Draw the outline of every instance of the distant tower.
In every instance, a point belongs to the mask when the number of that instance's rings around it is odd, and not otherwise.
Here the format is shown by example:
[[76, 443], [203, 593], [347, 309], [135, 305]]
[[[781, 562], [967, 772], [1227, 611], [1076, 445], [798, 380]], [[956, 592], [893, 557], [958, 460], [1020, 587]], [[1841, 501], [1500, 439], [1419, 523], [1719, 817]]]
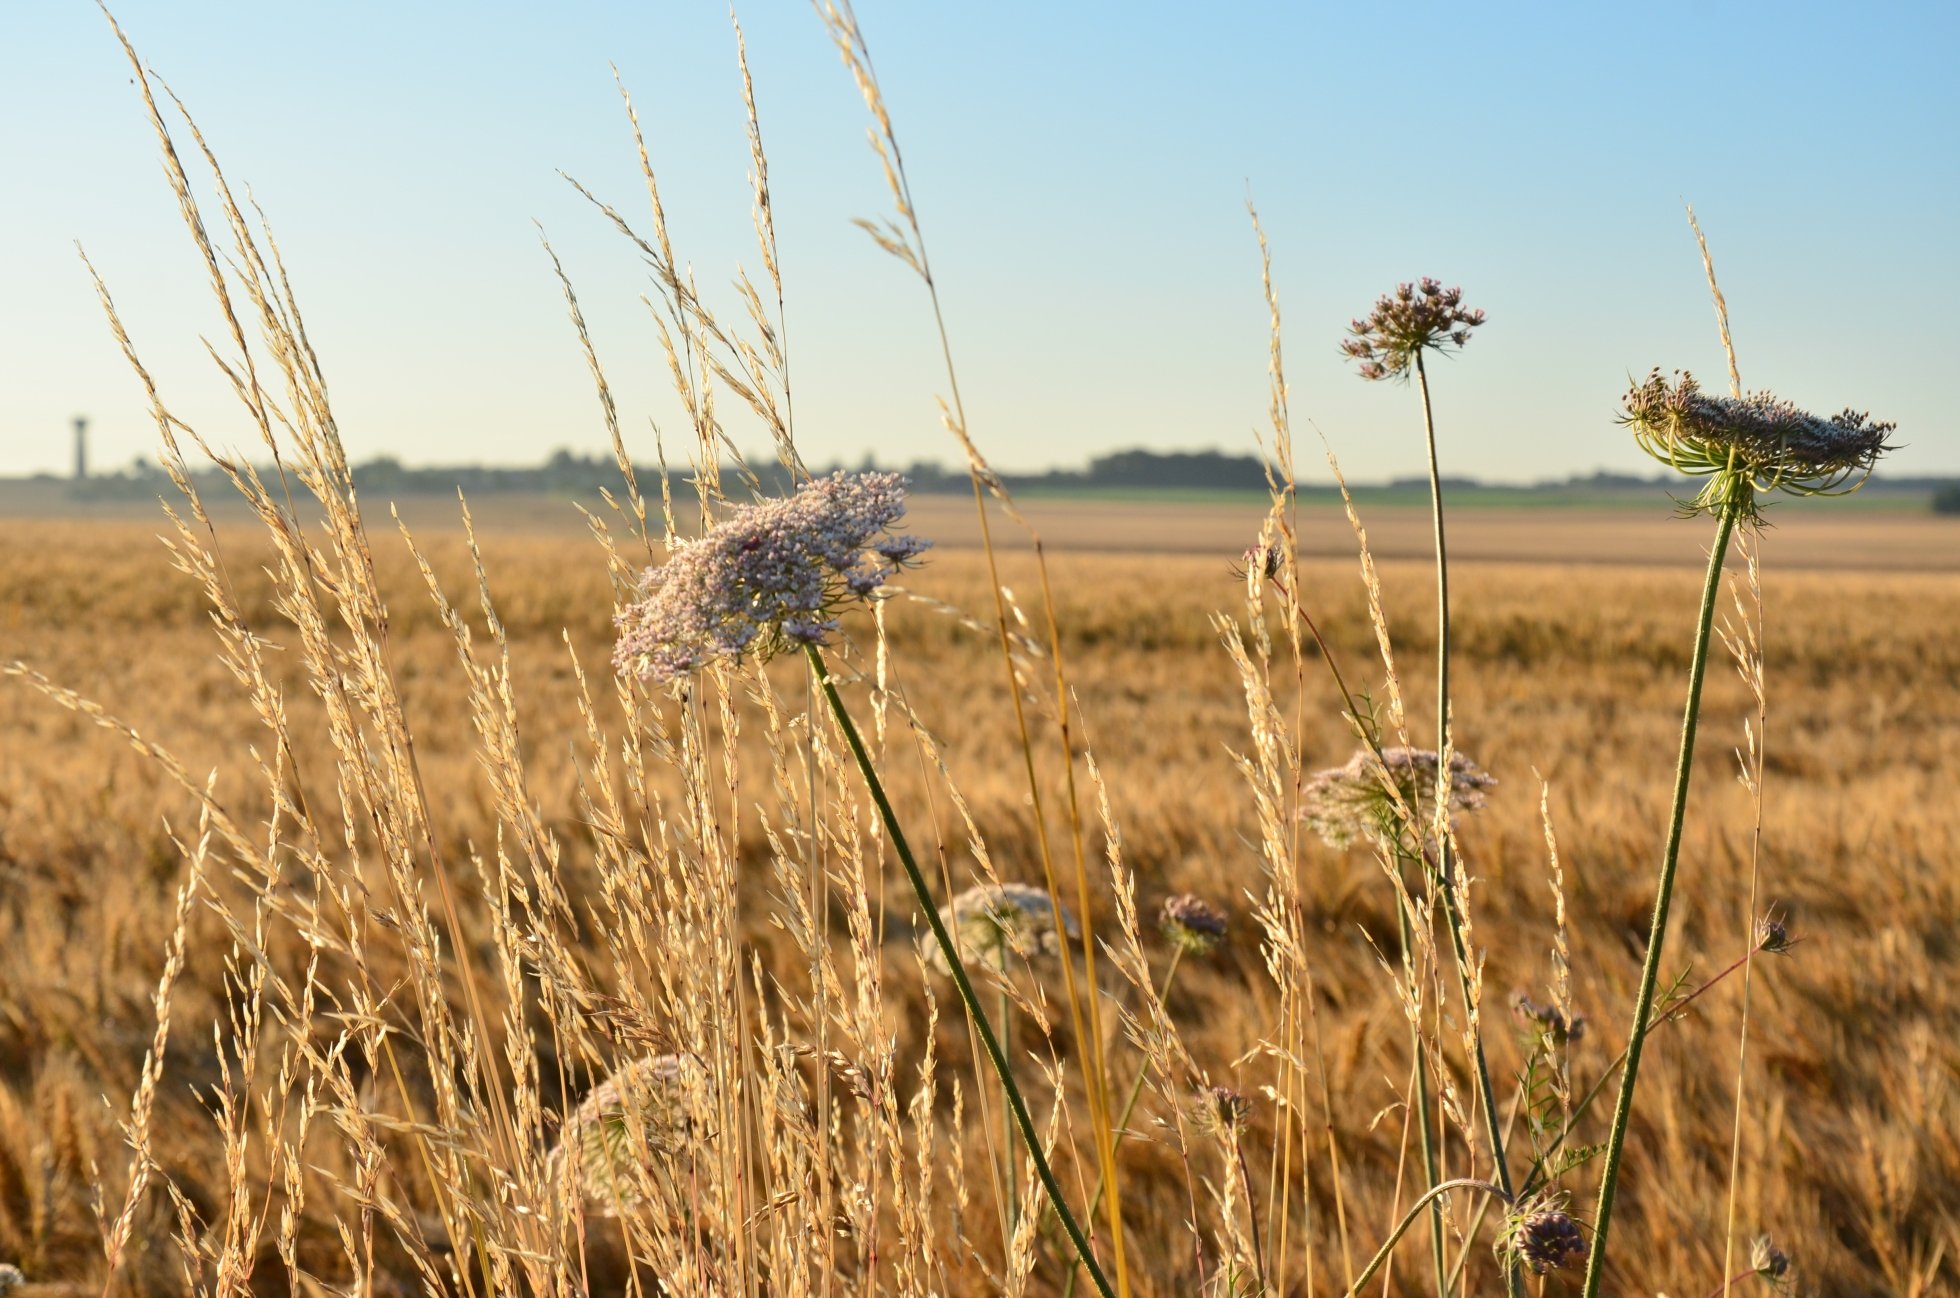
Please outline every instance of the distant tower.
[[74, 479], [79, 482], [88, 479], [86, 436], [88, 421], [85, 416], [78, 416], [73, 419], [74, 431]]

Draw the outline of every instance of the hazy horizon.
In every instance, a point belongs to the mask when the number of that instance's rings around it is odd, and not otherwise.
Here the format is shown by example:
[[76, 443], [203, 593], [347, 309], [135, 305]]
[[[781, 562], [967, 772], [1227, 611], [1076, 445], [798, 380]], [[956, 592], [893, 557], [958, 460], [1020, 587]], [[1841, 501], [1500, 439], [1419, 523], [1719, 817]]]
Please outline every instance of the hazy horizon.
[[[1192, 17], [1168, 6], [943, 10], [866, 0], [858, 9], [891, 104], [942, 290], [974, 436], [1001, 469], [1035, 473], [1120, 449], [1253, 451], [1265, 417], [1266, 320], [1245, 200], [1249, 185], [1272, 241], [1303, 478], [1319, 467], [1318, 427], [1358, 481], [1406, 477], [1421, 470], [1415, 394], [1356, 379], [1335, 348], [1346, 322], [1397, 281], [1428, 274], [1459, 284], [1491, 322], [1435, 379], [1445, 474], [1519, 483], [1653, 469], [1611, 422], [1626, 379], [1656, 365], [1724, 378], [1707, 292], [1680, 202], [1696, 203], [1730, 304], [1743, 379], [1827, 414], [1849, 404], [1901, 425], [1888, 477], [1960, 473], [1960, 443], [1943, 400], [1943, 284], [1959, 269], [1960, 177], [1939, 166], [1960, 96], [1942, 70], [1960, 15], [1930, 3], [1850, 15], [1825, 6], [1663, 7], [1639, 12], [1437, 10], [1391, 27], [1369, 10], [1253, 5]], [[639, 295], [646, 277], [631, 248], [553, 172], [562, 167], [642, 224], [646, 201], [607, 60], [637, 98], [679, 253], [719, 310], [738, 310], [729, 282], [738, 263], [754, 268], [742, 109], [726, 15], [711, 5], [657, 13], [612, 2], [549, 16], [515, 5], [395, 7], [364, 0], [323, 11], [270, 12], [230, 0], [127, 0], [115, 10], [138, 48], [191, 108], [236, 185], [250, 185], [278, 234], [353, 457], [519, 465], [607, 445], [596, 402], [532, 219], [541, 220], [578, 287], [637, 459], [655, 457], [650, 417], [676, 442], [683, 429]], [[21, 194], [0, 216], [0, 475], [68, 472], [72, 416], [90, 416], [91, 463], [107, 471], [154, 452], [155, 431], [73, 251], [85, 243], [170, 400], [221, 448], [252, 445], [197, 338], [221, 333], [119, 48], [93, 5], [17, 7], [0, 18], [0, 165]], [[811, 13], [795, 6], [743, 13], [782, 241], [798, 436], [811, 462], [957, 460], [933, 403], [944, 388], [923, 293], [849, 221], [887, 207], [857, 95]]]

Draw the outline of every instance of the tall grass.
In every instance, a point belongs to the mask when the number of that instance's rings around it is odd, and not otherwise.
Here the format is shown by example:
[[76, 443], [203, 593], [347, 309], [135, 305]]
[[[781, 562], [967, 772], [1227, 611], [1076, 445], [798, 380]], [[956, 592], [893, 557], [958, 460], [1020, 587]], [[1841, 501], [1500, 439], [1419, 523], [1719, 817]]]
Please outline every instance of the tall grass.
[[[40, 841], [35, 906], [14, 910], [9, 986], [27, 988], [49, 915], [109, 945], [97, 1001], [163, 936], [162, 976], [137, 997], [148, 1025], [118, 1050], [47, 988], [8, 996], [14, 1055], [53, 1062], [0, 1076], [0, 1236], [34, 1280], [79, 1280], [106, 1293], [1032, 1293], [1177, 1294], [1468, 1293], [1577, 1265], [1572, 1200], [1600, 1192], [1587, 1282], [1729, 1282], [1735, 1218], [1749, 1187], [1836, 1279], [1873, 1266], [1899, 1288], [1947, 1280], [1960, 1150], [1875, 1120], [1837, 1145], [1863, 1148], [1804, 1198], [1744, 1164], [1743, 1131], [1786, 1122], [1731, 1100], [1678, 1067], [1634, 1094], [1645, 1044], [1724, 1035], [1757, 953], [1790, 946], [1754, 928], [1757, 868], [1748, 870], [1749, 938], [1711, 975], [1663, 966], [1670, 900], [1689, 833], [1684, 810], [1722, 556], [1748, 511], [1723, 507], [1691, 653], [1653, 624], [1588, 611], [1574, 627], [1473, 578], [1453, 621], [1437, 492], [1438, 633], [1397, 636], [1413, 605], [1375, 562], [1351, 498], [1361, 582], [1338, 597], [1301, 562], [1291, 406], [1269, 258], [1271, 504], [1238, 589], [1167, 591], [1161, 565], [1074, 591], [968, 428], [921, 218], [863, 32], [846, 4], [820, 14], [864, 96], [893, 214], [866, 229], [917, 275], [943, 344], [946, 426], [970, 465], [981, 549], [935, 560], [908, 590], [849, 588], [832, 626], [775, 618], [749, 648], [653, 675], [609, 672], [610, 615], [659, 589], [656, 574], [758, 495], [717, 403], [752, 411], [799, 482], [785, 286], [758, 105], [736, 30], [761, 276], [718, 312], [672, 245], [655, 165], [634, 119], [647, 225], [579, 186], [649, 267], [664, 358], [690, 425], [674, 471], [642, 484], [576, 290], [552, 258], [622, 471], [621, 493], [593, 515], [583, 568], [502, 553], [462, 506], [459, 542], [371, 532], [286, 264], [263, 217], [241, 205], [199, 130], [124, 43], [190, 237], [226, 326], [215, 352], [259, 449], [236, 460], [174, 414], [98, 277], [109, 325], [147, 391], [177, 502], [168, 552], [209, 614], [218, 656], [188, 715], [233, 709], [217, 777], [22, 660], [6, 673], [137, 751], [149, 792], [170, 785], [197, 829], [147, 837], [148, 805], [74, 821], [74, 806], [35, 806], [45, 823], [148, 844], [146, 904], [61, 879], [102, 867]], [[1687, 665], [1691, 692], [1651, 931], [1637, 938], [1645, 887], [1594, 862], [1633, 860], [1651, 807], [1636, 769], [1664, 673]], [[1560, 779], [1563, 839], [1589, 848], [1568, 880], [1546, 785], [1521, 828], [1483, 829], [1454, 762], [1459, 726], [1508, 774], [1540, 761]], [[1926, 1124], [1953, 1112], [1931, 1028], [1945, 1002], [1924, 986], [1916, 1046], [1863, 1057], [1825, 1041], [1782, 1068], [1903, 1069]], [[1761, 638], [1744, 628], [1730, 637], [1755, 719], [1747, 742], [1752, 864], [1784, 825], [1769, 807]], [[1907, 650], [1855, 623], [1791, 674], [1821, 675], [1850, 653], [1903, 690], [1922, 689], [1931, 634]], [[997, 910], [986, 962], [972, 956], [956, 896], [1040, 895], [1056, 941], [1029, 944]], [[1483, 1001], [1490, 970], [1524, 982], [1550, 934], [1551, 1007], [1520, 996], [1518, 1045], [1500, 1054]], [[100, 618], [139, 606], [177, 654], [192, 615], [146, 588], [107, 598], [93, 558], [68, 579]], [[1917, 860], [1916, 897], [1937, 897], [1954, 830], [1920, 799], [1892, 842]], [[1338, 853], [1312, 841], [1329, 784], [1313, 766], [1357, 747], [1347, 794], [1364, 811]], [[1397, 652], [1436, 650], [1435, 750], [1414, 751]], [[1645, 957], [1625, 1050], [1602, 1066], [1579, 1016], [1624, 994], [1629, 953]], [[1597, 678], [1556, 745], [1542, 723], [1551, 684], [1522, 665], [1583, 660]], [[77, 1120], [67, 1069], [132, 1095], [116, 1133]], [[217, 464], [257, 525], [250, 536], [220, 525], [190, 469]], [[1608, 1252], [1607, 1218], [1623, 1175], [1641, 1248]], [[1835, 842], [1848, 852], [1860, 803], [1896, 785], [1837, 787]], [[1894, 942], [1912, 979], [1947, 966], [1930, 930]], [[1855, 1240], [1823, 1240], [1827, 1193], [1868, 1213]], [[1214, 682], [1187, 730], [1163, 730], [1197, 672]], [[1741, 873], [1677, 885], [1698, 902], [1743, 898]], [[1698, 952], [1736, 946], [1693, 905], [1686, 926]], [[1508, 670], [1515, 727], [1500, 737], [1490, 677]], [[1427, 1259], [1395, 1247], [1426, 1216]], [[1825, 693], [1849, 717], [1879, 695]], [[1620, 1078], [1610, 1129], [1592, 1106]], [[1191, 918], [1234, 912], [1196, 942]], [[1601, 758], [1602, 728], [1633, 737]]]

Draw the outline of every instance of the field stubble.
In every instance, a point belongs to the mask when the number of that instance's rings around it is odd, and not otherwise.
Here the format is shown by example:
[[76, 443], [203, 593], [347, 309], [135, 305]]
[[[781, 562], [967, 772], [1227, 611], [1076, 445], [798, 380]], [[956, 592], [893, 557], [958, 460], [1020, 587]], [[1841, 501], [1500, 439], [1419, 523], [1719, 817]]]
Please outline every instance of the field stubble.
[[[1960, 1266], [1959, 1198], [1960, 871], [1960, 714], [1960, 586], [1944, 573], [1790, 571], [1766, 540], [1770, 711], [1763, 883], [1802, 944], [1756, 973], [1740, 1226], [1774, 1231], [1822, 1293], [1942, 1293]], [[1695, 575], [1692, 567], [1473, 562], [1458, 567], [1456, 741], [1503, 782], [1463, 831], [1487, 968], [1494, 1070], [1508, 1079], [1522, 1056], [1493, 1006], [1513, 987], [1540, 997], [1550, 980], [1551, 900], [1535, 772], [1548, 780], [1568, 889], [1575, 1005], [1593, 1021], [1572, 1062], [1583, 1087], [1622, 1044], [1665, 816]], [[87, 1280], [101, 1269], [89, 1169], [123, 1162], [115, 1115], [137, 1081], [184, 858], [163, 826], [190, 833], [196, 806], [115, 735], [13, 683], [0, 705], [0, 1249], [42, 1277]], [[1105, 772], [1145, 908], [1180, 890], [1214, 898], [1232, 913], [1234, 936], [1222, 959], [1187, 966], [1170, 1006], [1206, 1067], [1254, 1095], [1262, 1076], [1247, 1056], [1274, 1014], [1246, 898], [1263, 890], [1256, 824], [1230, 754], [1245, 747], [1246, 702], [1207, 618], [1242, 601], [1223, 554], [1064, 553], [1052, 559], [1070, 677], [1083, 705], [1079, 736]], [[173, 752], [249, 825], [268, 810], [242, 755], [265, 735], [221, 664], [195, 584], [171, 572], [151, 526], [38, 521], [0, 524], [0, 655], [40, 667]], [[1739, 1005], [1733, 982], [1656, 1036], [1627, 1173], [1612, 1280], [1619, 1292], [1703, 1293], [1719, 1280]], [[1397, 929], [1374, 860], [1309, 844], [1306, 895], [1322, 945], [1312, 954], [1356, 1250], [1370, 1249], [1395, 1197], [1408, 1031], [1376, 963]], [[563, 867], [574, 900], [591, 884], [576, 817], [575, 693], [566, 640], [590, 673], [605, 675], [613, 597], [595, 546], [572, 535], [486, 537], [484, 559], [511, 642], [534, 797], [567, 846]], [[1018, 744], [1004, 706], [998, 649], [937, 604], [900, 595], [886, 610], [900, 685], [938, 740], [1005, 877], [1038, 879]], [[1746, 950], [1750, 803], [1732, 777], [1749, 697], [1725, 667], [1712, 673], [1669, 964], [1711, 973]], [[399, 545], [377, 538], [394, 653], [439, 829], [453, 849], [492, 838], [496, 824], [449, 638]], [[222, 1156], [190, 1087], [216, 1079], [212, 1026], [224, 1012], [225, 930], [210, 914], [195, 915], [154, 1134], [158, 1162], [184, 1187], [223, 1185]], [[1123, 1151], [1140, 1293], [1174, 1293], [1187, 1257], [1154, 1255], [1187, 1235], [1184, 1174], [1146, 1137]], [[1378, 680], [1380, 667], [1353, 563], [1303, 563], [1304, 597], [1356, 680]], [[914, 842], [947, 846], [962, 887], [964, 830], [909, 757], [885, 765]], [[1422, 564], [1387, 561], [1383, 580], [1406, 671], [1421, 672], [1430, 574]], [[905, 580], [910, 592], [985, 616], [988, 584], [979, 555], [947, 549]], [[1323, 672], [1303, 680], [1308, 765], [1336, 764], [1352, 750]], [[132, 1293], [168, 1292], [181, 1283], [160, 1233], [136, 1251], [121, 1281]], [[225, 536], [233, 576], [276, 645], [253, 533]], [[301, 770], [328, 762], [316, 699], [296, 674], [287, 680], [296, 728], [322, 747], [293, 754]], [[752, 941], [773, 968], [788, 962], [758, 868]], [[468, 557], [458, 536], [428, 535], [428, 550], [449, 589], [468, 589]], [[905, 942], [913, 906], [894, 868], [884, 880], [890, 942]], [[941, 1012], [937, 1049], [973, 1085], [958, 1016]], [[894, 978], [885, 995], [914, 1022], [925, 1010], [914, 979]], [[1330, 1212], [1319, 1213], [1311, 1243], [1326, 1269], [1338, 1255]], [[986, 1133], [969, 1110], [961, 1136], [971, 1166], [986, 1166]], [[1007, 559], [1005, 584], [1031, 592], [1032, 566]], [[753, 817], [744, 817], [743, 855], [768, 852]], [[1413, 1264], [1391, 1277], [1396, 1292], [1423, 1292]], [[1116, 1045], [1114, 1075], [1127, 1080], [1135, 1057]], [[1151, 1100], [1131, 1127], [1148, 1137]], [[1432, 725], [1413, 701], [1411, 733]]]

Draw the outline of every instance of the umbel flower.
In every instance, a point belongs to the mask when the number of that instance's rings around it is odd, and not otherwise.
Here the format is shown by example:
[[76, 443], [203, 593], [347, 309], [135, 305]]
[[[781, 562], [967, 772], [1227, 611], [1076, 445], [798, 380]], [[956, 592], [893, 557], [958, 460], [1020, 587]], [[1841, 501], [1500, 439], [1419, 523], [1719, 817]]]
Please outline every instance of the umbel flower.
[[[1300, 816], [1329, 846], [1343, 849], [1359, 839], [1382, 845], [1401, 841], [1402, 819], [1392, 787], [1415, 818], [1415, 827], [1425, 833], [1434, 815], [1439, 760], [1435, 751], [1402, 747], [1384, 748], [1378, 758], [1372, 749], [1361, 749], [1343, 766], [1318, 771], [1302, 788]], [[1486, 791], [1498, 782], [1463, 753], [1452, 753], [1449, 786], [1450, 813], [1480, 809], [1486, 805]]]
[[1161, 908], [1159, 920], [1161, 931], [1172, 944], [1187, 954], [1204, 955], [1215, 949], [1226, 937], [1228, 927], [1226, 915], [1210, 902], [1191, 894], [1179, 894], [1166, 899]]
[[590, 1211], [605, 1215], [641, 1202], [647, 1178], [635, 1174], [635, 1167], [648, 1157], [672, 1154], [685, 1147], [693, 1130], [688, 1097], [707, 1080], [701, 1065], [687, 1056], [668, 1054], [640, 1058], [620, 1067], [591, 1091], [565, 1122], [559, 1140], [547, 1159], [550, 1175], [575, 1189]]
[[1548, 1040], [1554, 1045], [1564, 1047], [1585, 1037], [1587, 1023], [1584, 1016], [1575, 1013], [1570, 1016], [1554, 1004], [1537, 1005], [1524, 991], [1516, 991], [1511, 998], [1511, 1006], [1516, 1020], [1531, 1032]]
[[1764, 953], [1780, 955], [1788, 953], [1798, 940], [1791, 936], [1786, 920], [1779, 911], [1771, 910], [1758, 919], [1754, 927], [1754, 937], [1755, 949]]
[[788, 648], [826, 643], [838, 628], [837, 613], [849, 602], [870, 597], [902, 566], [917, 558], [931, 542], [889, 533], [904, 511], [904, 478], [896, 473], [838, 473], [806, 483], [790, 497], [742, 506], [700, 538], [676, 542], [666, 564], [643, 575], [638, 599], [616, 614], [615, 668], [655, 683], [678, 679], [718, 659], [767, 658]]
[[1499, 1252], [1540, 1275], [1574, 1264], [1587, 1256], [1588, 1245], [1581, 1226], [1562, 1209], [1562, 1198], [1540, 1197], [1528, 1201], [1510, 1216], [1497, 1245]]
[[1839, 495], [1859, 488], [1889, 447], [1895, 423], [1873, 421], [1868, 414], [1847, 409], [1829, 419], [1808, 413], [1766, 391], [1735, 397], [1704, 394], [1691, 374], [1682, 371], [1671, 385], [1656, 368], [1644, 382], [1632, 384], [1623, 401], [1622, 422], [1645, 452], [1685, 474], [1713, 479], [1689, 507], [1691, 513], [1714, 508], [1724, 503], [1737, 483], [1746, 483], [1761, 491], [1782, 490], [1799, 495]]
[[[1073, 915], [1064, 905], [1060, 910], [1058, 927], [1056, 907], [1043, 889], [1015, 883], [974, 885], [954, 898], [947, 909], [948, 923], [963, 962], [998, 963], [1008, 951], [1024, 957], [1059, 954], [1064, 937], [1079, 937], [1079, 928]], [[928, 952], [928, 962], [941, 973], [951, 973], [950, 965], [941, 949], [934, 945]]]
[[1401, 283], [1393, 293], [1383, 295], [1367, 318], [1352, 321], [1341, 351], [1359, 362], [1358, 375], [1367, 380], [1405, 378], [1420, 352], [1426, 349], [1440, 353], [1466, 345], [1472, 330], [1486, 322], [1483, 310], [1463, 308], [1461, 288], [1444, 289], [1438, 280], [1425, 277], [1415, 284]]
[[1756, 1274], [1762, 1277], [1773, 1287], [1779, 1287], [1788, 1276], [1791, 1265], [1791, 1258], [1782, 1248], [1778, 1247], [1769, 1234], [1760, 1234], [1753, 1240], [1751, 1250], [1751, 1267]]

